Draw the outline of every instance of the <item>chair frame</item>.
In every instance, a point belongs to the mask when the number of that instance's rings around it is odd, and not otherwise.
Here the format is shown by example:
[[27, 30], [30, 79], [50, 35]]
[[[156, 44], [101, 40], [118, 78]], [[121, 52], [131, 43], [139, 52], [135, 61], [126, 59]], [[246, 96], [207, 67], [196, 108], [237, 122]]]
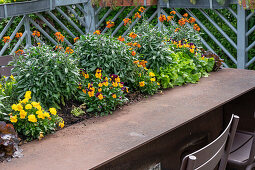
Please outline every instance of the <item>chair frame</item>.
[[233, 114], [227, 126], [221, 134], [213, 141], [204, 147], [184, 157], [182, 161], [181, 170], [212, 170], [216, 168], [219, 164], [218, 169], [221, 170], [225, 170], [226, 168], [229, 153], [233, 142], [237, 127], [239, 119], [239, 117]]

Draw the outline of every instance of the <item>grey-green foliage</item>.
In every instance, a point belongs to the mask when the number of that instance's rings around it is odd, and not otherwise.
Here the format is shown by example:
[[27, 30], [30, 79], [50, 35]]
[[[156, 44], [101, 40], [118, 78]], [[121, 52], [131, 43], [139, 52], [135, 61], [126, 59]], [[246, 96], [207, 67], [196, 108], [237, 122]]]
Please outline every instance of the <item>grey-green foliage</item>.
[[131, 55], [131, 51], [129, 51], [128, 46], [118, 40], [114, 37], [112, 37], [106, 34], [102, 35], [85, 34], [87, 35], [82, 35], [80, 39], [75, 45], [75, 52], [74, 56], [78, 56], [80, 61], [79, 66], [89, 72], [94, 72], [98, 68], [102, 68], [103, 71], [108, 74], [115, 74], [119, 75], [122, 81], [127, 82], [134, 81], [134, 74], [135, 66], [132, 62], [136, 59]]
[[134, 41], [138, 41], [138, 42], [141, 46], [141, 48], [137, 50], [142, 57], [140, 58], [143, 59], [147, 61], [148, 62], [147, 67], [153, 70], [158, 72], [160, 68], [170, 64], [171, 62], [171, 56], [173, 52], [169, 49], [167, 44], [165, 40], [167, 40], [167, 34], [166, 32], [162, 32], [157, 29], [157, 27], [154, 27], [147, 22], [148, 21], [143, 21], [143, 22], [133, 29], [132, 31], [139, 35], [137, 37]]
[[17, 83], [16, 88], [16, 92], [19, 98], [23, 96], [26, 91], [32, 91], [32, 99], [41, 102], [45, 108], [54, 107], [59, 108], [59, 104], [65, 104], [65, 100], [71, 99], [76, 93], [79, 79], [79, 70], [77, 66], [77, 61], [71, 58], [69, 54], [65, 54], [64, 52], [60, 51], [57, 52], [52, 50], [52, 48], [44, 44], [44, 45], [37, 47], [33, 47], [24, 55], [19, 56], [15, 64], [14, 63], [15, 68], [12, 72], [17, 75], [16, 77]]

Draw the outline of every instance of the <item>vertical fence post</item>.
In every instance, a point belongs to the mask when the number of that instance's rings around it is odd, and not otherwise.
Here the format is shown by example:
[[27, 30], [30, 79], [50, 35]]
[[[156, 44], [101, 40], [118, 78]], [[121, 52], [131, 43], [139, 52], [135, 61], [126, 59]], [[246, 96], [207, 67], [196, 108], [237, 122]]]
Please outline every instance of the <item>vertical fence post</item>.
[[162, 24], [159, 19], [159, 18], [161, 14], [161, 12], [160, 1], [158, 0], [157, 7], [157, 12], [158, 18], [157, 16], [158, 22], [158, 27], [159, 31], [161, 31], [162, 25]]
[[30, 25], [28, 16], [27, 14], [24, 21], [24, 25], [26, 34], [26, 48], [25, 46], [26, 49], [32, 46], [31, 41], [30, 29]]
[[246, 10], [244, 10], [242, 6], [238, 5], [237, 14], [237, 68], [241, 69], [245, 69], [246, 68], [246, 64], [248, 60], [248, 54], [246, 51], [246, 49], [248, 45], [248, 38], [246, 35], [246, 34], [248, 27], [246, 20]]
[[94, 32], [96, 29], [96, 23], [95, 8], [92, 6], [91, 1], [92, 0], [90, 0], [84, 4], [84, 11], [86, 12], [85, 19], [85, 28], [87, 33], [90, 32]]

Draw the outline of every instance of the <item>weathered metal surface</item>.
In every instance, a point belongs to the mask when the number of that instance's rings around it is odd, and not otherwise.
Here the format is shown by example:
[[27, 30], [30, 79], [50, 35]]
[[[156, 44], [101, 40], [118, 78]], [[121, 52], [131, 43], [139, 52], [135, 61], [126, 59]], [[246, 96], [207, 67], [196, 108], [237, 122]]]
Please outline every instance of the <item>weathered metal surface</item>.
[[[9, 163], [4, 163], [0, 164], [0, 169], [17, 169], [21, 170], [26, 169], [86, 169], [108, 167], [110, 170], [122, 165], [119, 163], [125, 163], [129, 167], [160, 161], [162, 167], [178, 167], [178, 162], [181, 151], [186, 150], [184, 146], [194, 145], [193, 149], [202, 145], [214, 137], [221, 127], [222, 117], [225, 110], [224, 105], [255, 89], [255, 72], [246, 70], [225, 69], [212, 74], [208, 78], [204, 78], [197, 84], [190, 84], [182, 87], [178, 87], [164, 91], [163, 95], [160, 94], [131, 105], [123, 107], [123, 109], [115, 111], [113, 115], [85, 121], [81, 123], [62, 130], [52, 135], [41, 141], [35, 141], [22, 146], [24, 150], [24, 158], [14, 160]], [[252, 104], [254, 100], [246, 102]], [[249, 125], [254, 126], [253, 122]], [[123, 167], [120, 169], [128, 169]], [[159, 152], [164, 150], [164, 153]]]

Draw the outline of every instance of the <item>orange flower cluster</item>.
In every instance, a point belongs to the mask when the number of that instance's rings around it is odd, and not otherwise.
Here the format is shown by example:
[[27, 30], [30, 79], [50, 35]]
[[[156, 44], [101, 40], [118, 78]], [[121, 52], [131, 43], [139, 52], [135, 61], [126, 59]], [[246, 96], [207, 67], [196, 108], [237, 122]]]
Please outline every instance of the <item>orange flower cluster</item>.
[[5, 43], [8, 43], [10, 41], [10, 37], [8, 36], [3, 37], [3, 40], [1, 40]]
[[137, 54], [135, 53], [137, 52], [133, 51], [131, 52], [132, 56], [135, 56]]
[[16, 55], [20, 55], [24, 54], [24, 51], [20, 49], [16, 51], [15, 50]]
[[101, 35], [99, 34], [101, 34], [100, 30], [96, 30], [93, 34]]
[[23, 34], [21, 33], [16, 33], [16, 36], [15, 37], [19, 39], [21, 37], [22, 37]]
[[184, 13], [186, 14], [183, 14], [183, 17], [187, 18], [188, 17], [188, 13]]
[[175, 15], [176, 13], [176, 11], [171, 11], [170, 13], [171, 15]]
[[193, 28], [195, 29], [193, 30], [200, 31], [200, 27], [196, 24], [195, 23]]
[[79, 37], [75, 37], [77, 38], [74, 38], [74, 42], [77, 42], [79, 39]]
[[187, 22], [189, 21], [185, 18], [181, 18], [178, 22], [180, 26], [184, 26], [186, 23]]
[[129, 37], [133, 38], [134, 39], [137, 37], [137, 36], [138, 35], [133, 32], [132, 31], [129, 35]]
[[163, 22], [167, 20], [165, 15], [163, 15], [161, 14], [159, 18], [159, 21], [162, 22]]
[[142, 46], [138, 43], [136, 42], [131, 45], [134, 47], [142, 48], [140, 47]]
[[138, 67], [144, 67], [145, 69], [147, 62], [148, 61], [142, 60], [140, 61], [138, 60], [134, 61], [133, 63], [137, 64]]
[[174, 16], [168, 16], [167, 18], [167, 22], [168, 22], [172, 20], [173, 20]]
[[109, 28], [113, 27], [115, 24], [115, 23], [111, 21], [107, 21], [106, 24], [107, 26], [105, 27]]
[[65, 37], [59, 32], [57, 32], [54, 34], [59, 42], [61, 42], [59, 41], [63, 42]]
[[38, 31], [33, 31], [32, 36], [33, 36], [36, 37], [34, 36], [40, 37], [40, 32]]
[[144, 7], [140, 7], [139, 10], [139, 12], [143, 13], [145, 10], [145, 8]]
[[126, 18], [122, 21], [124, 22], [124, 26], [128, 25], [126, 24], [131, 24], [131, 19], [130, 18]]
[[69, 47], [67, 47], [65, 53], [71, 54], [75, 51]]
[[192, 17], [190, 17], [188, 21], [190, 22], [188, 23], [192, 23], [190, 24], [195, 23], [196, 19]]
[[141, 18], [141, 17], [140, 13], [137, 12], [134, 17], [135, 18]]
[[59, 49], [60, 50], [64, 48], [62, 46], [58, 46], [58, 44], [55, 48], [55, 50]]
[[125, 38], [121, 36], [119, 36], [118, 40], [122, 42], [125, 41]]

